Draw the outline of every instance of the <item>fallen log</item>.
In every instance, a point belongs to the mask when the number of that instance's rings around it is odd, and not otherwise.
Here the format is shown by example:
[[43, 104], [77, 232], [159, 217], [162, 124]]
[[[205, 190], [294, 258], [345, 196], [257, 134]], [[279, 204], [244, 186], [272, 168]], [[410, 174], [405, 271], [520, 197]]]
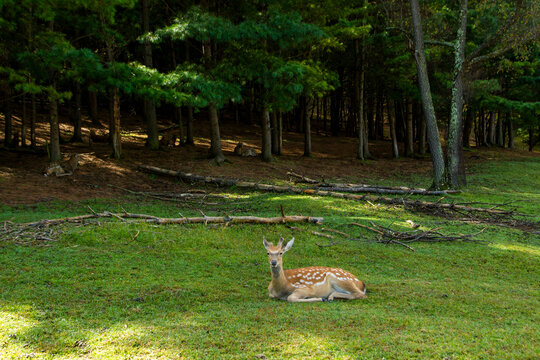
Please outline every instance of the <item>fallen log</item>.
[[397, 194], [407, 194], [430, 195], [445, 195], [453, 193], [460, 193], [460, 190], [431, 190], [420, 188], [398, 187], [382, 186], [378, 186], [363, 184], [332, 183], [315, 180], [290, 171], [286, 174], [299, 180], [295, 182], [309, 183], [318, 186], [313, 189], [342, 192], [361, 193]]
[[[366, 193], [389, 194], [400, 194], [405, 195], [409, 194], [422, 195], [446, 195], [450, 193], [454, 193], [455, 191], [450, 192], [447, 190], [436, 191], [432, 190], [420, 189], [409, 188], [401, 189], [396, 189], [380, 187], [359, 186], [353, 185], [355, 186], [321, 186], [314, 189], [323, 189], [329, 191], [343, 192], [354, 193]], [[336, 183], [331, 185], [337, 185]]]
[[265, 191], [270, 192], [287, 193], [287, 192], [306, 195], [319, 196], [327, 196], [359, 201], [367, 201], [391, 205], [401, 205], [416, 210], [420, 210], [432, 213], [440, 211], [479, 213], [495, 216], [505, 216], [513, 214], [515, 210], [503, 210], [491, 208], [476, 208], [452, 203], [432, 202], [428, 202], [417, 200], [411, 200], [400, 198], [378, 197], [367, 195], [361, 195], [316, 189], [306, 189], [297, 187], [272, 185], [226, 178], [221, 178], [209, 176], [202, 176], [145, 165], [140, 165], [138, 169], [150, 173], [175, 177], [190, 182], [198, 182], [208, 184], [214, 184], [218, 186], [235, 186], [242, 189]]

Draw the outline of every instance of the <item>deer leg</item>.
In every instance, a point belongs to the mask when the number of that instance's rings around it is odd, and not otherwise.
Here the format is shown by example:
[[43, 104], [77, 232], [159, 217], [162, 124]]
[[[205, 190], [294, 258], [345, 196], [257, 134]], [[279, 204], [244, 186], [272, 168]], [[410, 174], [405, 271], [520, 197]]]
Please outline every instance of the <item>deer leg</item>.
[[347, 292], [333, 291], [328, 297], [329, 302], [334, 299], [350, 299], [350, 300], [354, 299], [367, 298], [365, 291], [360, 290], [360, 288], [355, 284], [348, 283], [343, 284], [343, 283], [338, 286]]
[[363, 298], [367, 298], [367, 296], [362, 292], [349, 294], [337, 292], [333, 292], [328, 296], [328, 300], [331, 301], [335, 299], [350, 299], [348, 300]]
[[296, 291], [287, 297], [287, 301], [292, 302], [319, 302], [324, 301], [323, 298], [317, 297], [310, 297], [309, 298], [310, 294], [304, 291]]

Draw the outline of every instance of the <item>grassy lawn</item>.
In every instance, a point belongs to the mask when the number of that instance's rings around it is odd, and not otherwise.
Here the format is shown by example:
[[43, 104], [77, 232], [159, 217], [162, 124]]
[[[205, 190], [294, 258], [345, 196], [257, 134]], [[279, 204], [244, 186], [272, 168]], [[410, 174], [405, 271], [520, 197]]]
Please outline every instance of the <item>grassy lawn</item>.
[[[0, 359], [33, 357], [63, 359], [73, 358], [114, 359], [140, 358], [233, 359], [255, 359], [260, 353], [271, 359], [536, 359], [540, 356], [540, 235], [492, 225], [476, 237], [485, 243], [458, 242], [429, 244], [413, 243], [414, 253], [400, 246], [374, 243], [370, 231], [348, 226], [350, 222], [376, 222], [406, 231], [408, 218], [425, 228], [440, 227], [443, 232], [474, 233], [486, 226], [406, 212], [402, 209], [337, 199], [275, 194], [241, 193], [242, 202], [228, 212], [247, 210], [250, 215], [276, 216], [282, 203], [288, 214], [324, 216], [326, 227], [352, 233], [361, 240], [342, 240], [332, 247], [318, 247], [329, 240], [303, 232], [295, 232], [284, 226], [236, 225], [230, 227], [180, 226], [158, 226], [115, 222], [78, 227], [71, 225], [61, 227], [62, 234], [47, 246], [23, 246], [0, 240]], [[267, 294], [270, 272], [261, 236], [274, 241], [281, 235], [287, 237], [296, 236], [295, 246], [284, 257], [284, 268], [318, 265], [345, 268], [367, 283], [367, 300], [296, 304], [270, 299]], [[540, 221], [540, 159], [524, 159], [517, 161], [492, 161], [473, 168], [466, 191], [453, 197], [457, 203], [474, 201], [496, 203], [516, 201], [521, 211]], [[88, 213], [88, 204], [95, 210], [128, 211], [171, 217], [197, 215], [197, 211], [184, 205], [126, 197], [123, 201], [105, 199], [85, 202], [68, 202], [1, 208], [0, 219], [20, 222]], [[297, 225], [314, 230], [316, 225]], [[220, 214], [207, 209], [207, 215]]]

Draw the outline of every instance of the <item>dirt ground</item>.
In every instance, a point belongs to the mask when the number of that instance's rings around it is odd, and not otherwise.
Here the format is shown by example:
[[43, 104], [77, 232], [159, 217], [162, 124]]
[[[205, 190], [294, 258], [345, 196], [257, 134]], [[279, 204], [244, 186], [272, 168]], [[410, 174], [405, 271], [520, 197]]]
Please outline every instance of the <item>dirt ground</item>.
[[[416, 174], [429, 175], [432, 169], [430, 157], [393, 160], [391, 156], [391, 142], [382, 140], [370, 142], [370, 150], [374, 160], [360, 161], [355, 159], [356, 140], [352, 138], [326, 136], [315, 130], [312, 137], [313, 157], [303, 158], [303, 134], [288, 131], [283, 134], [283, 155], [278, 157], [271, 163], [264, 163], [258, 157], [244, 158], [235, 156], [233, 151], [236, 144], [241, 141], [260, 151], [260, 128], [255, 125], [243, 125], [239, 128], [226, 121], [222, 124], [222, 144], [225, 155], [230, 162], [220, 166], [211, 165], [207, 157], [209, 146], [209, 125], [203, 117], [194, 121], [195, 145], [170, 147], [164, 150], [150, 151], [144, 148], [145, 137], [140, 118], [128, 117], [123, 119], [123, 147], [124, 157], [120, 160], [110, 159], [111, 150], [108, 144], [99, 143], [87, 144], [79, 143], [61, 145], [62, 154], [80, 154], [82, 159], [79, 167], [72, 176], [56, 177], [42, 175], [48, 163], [47, 155], [0, 150], [0, 203], [9, 205], [28, 204], [58, 200], [79, 200], [97, 198], [112, 198], [125, 196], [126, 192], [117, 187], [137, 191], [159, 191], [183, 192], [192, 186], [166, 178], [143, 173], [137, 170], [138, 165], [144, 164], [202, 175], [229, 177], [246, 180], [265, 181], [269, 179], [288, 180], [287, 171], [293, 171], [315, 179], [340, 179], [351, 182], [376, 184], [378, 180], [388, 177], [402, 177], [404, 186], [426, 186], [430, 184], [416, 184], [411, 182], [410, 176]], [[467, 164], [489, 160], [495, 157], [524, 157], [532, 154], [521, 150], [485, 150], [466, 153]], [[42, 121], [37, 124], [37, 143], [43, 145], [48, 134], [48, 123]], [[69, 139], [72, 127], [64, 120], [61, 126], [62, 139]], [[93, 125], [85, 118], [83, 126], [83, 134], [88, 134]], [[19, 119], [15, 118], [14, 129], [20, 129]], [[162, 121], [159, 125], [163, 128], [173, 125]], [[3, 118], [0, 118], [0, 128], [4, 128]]]

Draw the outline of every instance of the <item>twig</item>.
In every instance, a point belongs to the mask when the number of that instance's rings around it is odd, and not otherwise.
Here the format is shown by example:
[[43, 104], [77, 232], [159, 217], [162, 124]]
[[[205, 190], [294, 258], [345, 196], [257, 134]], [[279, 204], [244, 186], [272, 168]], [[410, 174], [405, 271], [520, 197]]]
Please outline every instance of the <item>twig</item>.
[[335, 238], [331, 235], [325, 234], [307, 229], [291, 226], [286, 226], [289, 228], [293, 230], [301, 231], [305, 231], [317, 236], [325, 237], [326, 238], [332, 239]]
[[324, 231], [336, 233], [342, 236], [349, 238], [351, 238], [352, 237], [348, 234], [334, 229], [323, 228], [320, 230]]

